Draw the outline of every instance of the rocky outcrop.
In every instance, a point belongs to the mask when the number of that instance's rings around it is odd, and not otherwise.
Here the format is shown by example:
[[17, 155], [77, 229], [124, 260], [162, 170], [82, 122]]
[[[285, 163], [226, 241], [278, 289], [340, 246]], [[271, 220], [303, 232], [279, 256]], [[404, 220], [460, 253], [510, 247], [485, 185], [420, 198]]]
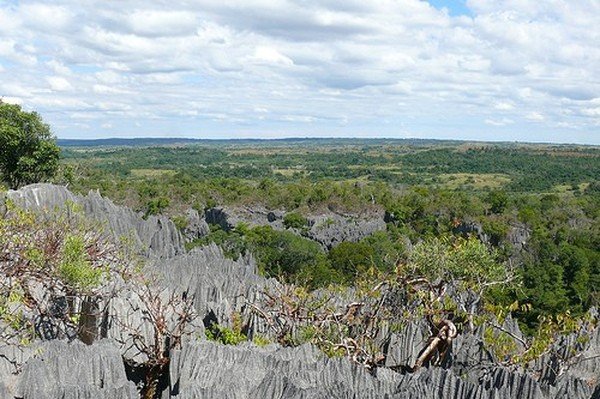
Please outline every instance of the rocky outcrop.
[[483, 227], [480, 223], [472, 221], [464, 221], [454, 227], [453, 231], [455, 234], [472, 235], [476, 236], [479, 240], [485, 243], [489, 243], [489, 235], [485, 233]]
[[[343, 214], [329, 211], [321, 214], [307, 216], [308, 225], [306, 229], [300, 230], [290, 230], [316, 241], [324, 247], [329, 249], [345, 241], [356, 242], [376, 232], [386, 230], [383, 212], [371, 212], [367, 214]], [[268, 225], [277, 230], [285, 230], [283, 222], [285, 211], [270, 211], [260, 207], [255, 209], [247, 208], [215, 207], [206, 211], [205, 216], [206, 223], [218, 225], [224, 230], [228, 231], [234, 228], [240, 223], [244, 223], [252, 227], [257, 226]]]
[[343, 359], [328, 359], [314, 347], [306, 345], [295, 348], [283, 348], [272, 346], [261, 348], [249, 345], [235, 347], [218, 345], [211, 342], [192, 342], [172, 355], [171, 370], [172, 396], [179, 399], [188, 399], [200, 397], [223, 398], [301, 398], [349, 397], [375, 398], [384, 392], [379, 381], [371, 376], [364, 370]]
[[203, 247], [194, 249], [187, 254], [167, 260], [158, 260], [151, 266], [156, 272], [161, 274], [164, 284], [171, 289], [180, 292], [185, 292], [194, 298], [194, 305], [197, 312], [207, 325], [214, 322], [221, 325], [230, 326], [232, 314], [244, 315], [249, 334], [265, 330], [253, 315], [248, 308], [248, 303], [258, 302], [262, 291], [266, 289], [272, 289], [278, 285], [277, 281], [259, 276], [256, 271], [256, 263], [250, 254], [235, 261], [225, 257], [221, 249], [214, 244]]
[[62, 186], [47, 184], [33, 184], [16, 191], [8, 191], [6, 197], [15, 203], [27, 209], [53, 211], [59, 209], [67, 209], [72, 216], [76, 216], [79, 211], [75, 208], [80, 208], [84, 216], [102, 223], [107, 231], [118, 241], [125, 239], [133, 245], [135, 249], [149, 256], [168, 258], [184, 252], [183, 245], [183, 238], [172, 221], [164, 216], [151, 216], [146, 220], [128, 208], [115, 205], [111, 200], [101, 197], [97, 191], [92, 191], [86, 196], [75, 195]]
[[[62, 187], [47, 185], [34, 185], [7, 194], [10, 199], [30, 209], [64, 208], [69, 201], [80, 206], [84, 215], [101, 221], [114, 238], [131, 233], [137, 247], [149, 258], [144, 274], [154, 277], [166, 295], [192, 296], [201, 322], [192, 325], [193, 333], [181, 349], [172, 351], [167, 388], [161, 397], [183, 399], [205, 397], [216, 398], [344, 398], [507, 399], [512, 398], [535, 399], [600, 399], [600, 390], [597, 379], [600, 374], [600, 330], [592, 323], [581, 331], [558, 339], [552, 352], [522, 369], [501, 367], [494, 355], [484, 348], [483, 329], [459, 334], [441, 367], [423, 368], [413, 373], [404, 372], [413, 364], [431, 333], [425, 324], [410, 324], [392, 334], [385, 333], [385, 366], [370, 372], [344, 358], [328, 358], [310, 344], [288, 349], [273, 344], [261, 348], [249, 343], [236, 346], [225, 346], [203, 339], [204, 326], [213, 323], [230, 326], [233, 313], [239, 315], [249, 336], [266, 333], [267, 327], [251, 310], [250, 304], [262, 300], [262, 292], [279, 289], [278, 281], [259, 276], [251, 255], [235, 261], [226, 258], [217, 246], [211, 245], [183, 253], [183, 239], [171, 221], [162, 217], [144, 219], [130, 210], [118, 206], [94, 193], [78, 197]], [[122, 281], [112, 281], [111, 289], [118, 294], [97, 306], [103, 310], [103, 319], [97, 321], [98, 337], [107, 337], [87, 346], [79, 342], [68, 343], [56, 340], [22, 346], [12, 345], [0, 346], [0, 397], [29, 399], [62, 398], [72, 399], [111, 398], [139, 399], [135, 385], [127, 379], [123, 359], [141, 362], [146, 360], [133, 350], [132, 341], [123, 330], [123, 324], [132, 325], [139, 334], [135, 339], [152, 341], [153, 332], [144, 315], [142, 300]], [[333, 214], [313, 217], [307, 234], [328, 248], [342, 241], [355, 241], [386, 227], [382, 217], [373, 218]], [[355, 295], [350, 288], [342, 297], [326, 298], [335, 307], [344, 307]], [[235, 220], [218, 213], [206, 217], [231, 228]], [[516, 323], [509, 319], [502, 327], [513, 336], [522, 337]], [[283, 213], [268, 212], [263, 215], [267, 223], [281, 223]], [[203, 227], [200, 221], [192, 234], [200, 234]], [[190, 213], [190, 220], [198, 221], [199, 215]], [[467, 228], [477, 233], [477, 226]], [[472, 303], [467, 297], [462, 303]]]
[[185, 220], [186, 224], [182, 231], [183, 234], [187, 241], [192, 241], [199, 238], [203, 237], [209, 234], [210, 230], [209, 226], [204, 218], [200, 216], [197, 210], [189, 208], [185, 213]]
[[25, 365], [14, 397], [26, 399], [112, 399], [116, 398], [131, 399], [138, 399], [139, 395], [134, 384], [127, 380], [125, 368], [118, 349], [109, 341], [100, 341], [91, 346], [87, 346], [79, 342], [68, 343], [61, 341], [55, 340], [44, 343], [35, 350], [35, 355]]
[[284, 213], [280, 211], [271, 211], [259, 206], [254, 208], [246, 207], [216, 207], [206, 210], [205, 215], [206, 222], [210, 224], [218, 225], [224, 230], [228, 231], [234, 228], [240, 223], [244, 223], [252, 227], [265, 225], [269, 225], [275, 229], [281, 230], [284, 229], [282, 218]]
[[545, 387], [526, 374], [501, 367], [493, 367], [474, 381], [449, 369], [436, 368], [424, 369], [412, 374], [402, 374], [386, 369], [378, 369], [373, 375], [345, 359], [334, 358], [329, 359], [312, 346], [306, 345], [295, 348], [282, 348], [275, 346], [259, 348], [252, 345], [234, 346], [224, 346], [205, 341], [188, 343], [182, 350], [173, 353], [170, 371], [171, 398], [188, 399], [200, 397], [223, 398], [275, 397], [280, 398], [367, 398], [480, 399], [557, 399], [562, 398], [591, 399], [594, 388], [572, 379], [567, 379], [559, 385], [551, 388]]
[[[33, 348], [28, 346], [19, 345], [18, 341], [10, 342], [0, 342], [0, 398], [12, 398], [17, 388], [19, 380], [20, 365], [24, 364], [32, 356]], [[0, 329], [4, 330], [7, 326], [0, 320]]]
[[318, 242], [325, 247], [329, 249], [345, 241], [356, 242], [378, 231], [382, 231], [386, 229], [386, 224], [382, 214], [362, 215], [344, 215], [336, 213], [327, 213], [308, 217], [309, 229], [303, 235]]
[[427, 342], [430, 335], [429, 328], [423, 324], [410, 323], [399, 332], [391, 334], [389, 342], [387, 346], [387, 352], [385, 362], [385, 367], [393, 367], [408, 368], [415, 364], [421, 350]]
[[519, 223], [511, 225], [507, 235], [507, 241], [512, 245], [514, 249], [519, 250], [524, 249], [528, 242], [531, 236], [531, 229], [524, 224]]

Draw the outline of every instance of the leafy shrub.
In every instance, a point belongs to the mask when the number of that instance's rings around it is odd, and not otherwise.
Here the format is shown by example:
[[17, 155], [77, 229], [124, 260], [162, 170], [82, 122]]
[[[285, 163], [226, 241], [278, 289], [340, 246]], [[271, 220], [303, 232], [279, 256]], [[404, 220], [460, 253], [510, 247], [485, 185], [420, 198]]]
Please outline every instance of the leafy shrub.
[[146, 204], [145, 217], [152, 215], [156, 215], [161, 213], [169, 206], [170, 202], [169, 198], [161, 196], [156, 198], [150, 199]]
[[205, 334], [206, 338], [212, 341], [218, 342], [225, 345], [237, 345], [243, 342], [247, 341], [247, 337], [239, 331], [234, 331], [234, 329], [223, 326], [217, 324], [213, 324], [205, 330]]
[[374, 265], [375, 252], [374, 248], [365, 242], [343, 242], [330, 250], [328, 255], [332, 268], [342, 274], [345, 281], [347, 282], [351, 282], [355, 279], [357, 274], [365, 270]]
[[63, 259], [58, 268], [58, 272], [61, 277], [69, 286], [80, 289], [85, 290], [95, 287], [100, 284], [104, 271], [102, 267], [94, 267], [91, 263], [85, 247], [86, 244], [84, 238], [80, 235], [68, 235], [65, 240], [62, 256]]
[[175, 225], [179, 230], [183, 230], [188, 227], [188, 221], [186, 217], [181, 215], [180, 215], [173, 217], [172, 220]]
[[285, 215], [283, 219], [283, 223], [285, 227], [289, 229], [289, 228], [302, 229], [302, 228], [307, 227], [306, 226], [308, 222], [306, 218], [300, 214], [296, 212], [290, 212]]

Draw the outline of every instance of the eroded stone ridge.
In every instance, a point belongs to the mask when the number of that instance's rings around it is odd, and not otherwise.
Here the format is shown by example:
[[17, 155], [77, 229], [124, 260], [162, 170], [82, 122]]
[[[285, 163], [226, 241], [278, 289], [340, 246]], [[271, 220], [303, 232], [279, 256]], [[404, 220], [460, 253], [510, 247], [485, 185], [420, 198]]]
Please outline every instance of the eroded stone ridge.
[[[284, 348], [274, 344], [259, 347], [249, 343], [236, 346], [227, 346], [205, 340], [201, 322], [180, 350], [172, 351], [167, 388], [162, 394], [161, 399], [222, 398], [336, 398], [513, 399], [600, 399], [600, 330], [596, 328], [563, 337], [557, 341], [551, 355], [544, 356], [524, 369], [502, 367], [492, 353], [483, 348], [483, 331], [463, 332], [455, 340], [448, 360], [440, 367], [424, 368], [414, 373], [405, 372], [415, 361], [430, 332], [425, 325], [413, 324], [393, 333], [385, 340], [386, 364], [372, 373], [344, 358], [327, 358], [313, 346], [305, 345], [295, 348]], [[64, 208], [67, 202], [80, 204], [86, 216], [102, 221], [116, 238], [132, 233], [140, 250], [145, 246], [149, 261], [148, 271], [157, 274], [166, 293], [174, 292], [193, 296], [195, 310], [203, 321], [229, 325], [232, 313], [241, 314], [247, 322], [248, 333], [265, 333], [266, 326], [253, 316], [247, 305], [261, 300], [261, 291], [278, 289], [279, 282], [257, 275], [255, 262], [250, 255], [235, 261], [225, 258], [219, 247], [211, 245], [185, 253], [182, 246], [183, 239], [172, 222], [164, 217], [143, 218], [127, 208], [117, 206], [95, 193], [78, 197], [62, 187], [43, 184], [30, 186], [6, 194], [11, 200], [30, 209]], [[103, 334], [114, 339], [101, 339], [89, 346], [79, 342], [69, 343], [57, 340], [33, 343], [22, 348], [15, 344], [0, 345], [0, 398], [44, 399], [140, 398], [140, 394], [125, 372], [124, 359], [143, 361], [130, 352], [131, 344], [119, 334], [119, 324], [109, 321]], [[138, 318], [128, 323], [140, 323], [146, 339], [151, 339], [151, 330], [142, 317], [132, 315], [126, 307], [132, 293], [125, 290], [110, 302], [108, 314], [113, 318]], [[521, 337], [517, 323], [510, 320], [502, 327], [514, 336]], [[322, 239], [322, 245], [334, 245], [333, 241]], [[18, 368], [8, 359], [16, 360], [24, 366]], [[335, 236], [334, 228], [323, 237]], [[381, 228], [378, 220], [372, 229]]]
[[85, 216], [105, 224], [106, 230], [112, 234], [116, 240], [127, 240], [138, 250], [150, 256], [168, 258], [184, 252], [182, 235], [171, 220], [164, 216], [151, 216], [146, 219], [126, 207], [115, 205], [111, 200], [104, 198], [96, 191], [90, 191], [87, 196], [81, 196], [72, 193], [64, 187], [50, 184], [33, 184], [16, 191], [12, 190], [7, 192], [6, 197], [18, 205], [33, 210], [43, 210], [52, 211], [56, 209], [65, 209], [69, 203], [80, 205]]

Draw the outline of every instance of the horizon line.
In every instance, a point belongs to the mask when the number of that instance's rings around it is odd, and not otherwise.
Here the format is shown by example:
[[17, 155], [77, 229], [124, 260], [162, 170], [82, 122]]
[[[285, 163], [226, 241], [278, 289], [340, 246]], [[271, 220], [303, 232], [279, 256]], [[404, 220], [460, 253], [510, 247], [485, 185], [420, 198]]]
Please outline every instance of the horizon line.
[[319, 136], [315, 137], [307, 136], [267, 137], [262, 138], [258, 137], [218, 138], [173, 137], [163, 136], [135, 136], [133, 137], [111, 137], [89, 138], [64, 138], [56, 137], [56, 141], [69, 142], [90, 142], [113, 141], [120, 140], [124, 141], [139, 140], [169, 140], [174, 141], [178, 140], [193, 141], [210, 141], [214, 142], [221, 141], [267, 141], [271, 142], [295, 140], [359, 140], [368, 141], [385, 140], [406, 141], [410, 140], [425, 141], [451, 142], [472, 143], [499, 144], [547, 145], [583, 146], [590, 147], [599, 147], [600, 144], [580, 143], [572, 142], [532, 141], [510, 140], [482, 140], [451, 138], [433, 138], [411, 137], [391, 137], [387, 136], [373, 137], [324, 136]]

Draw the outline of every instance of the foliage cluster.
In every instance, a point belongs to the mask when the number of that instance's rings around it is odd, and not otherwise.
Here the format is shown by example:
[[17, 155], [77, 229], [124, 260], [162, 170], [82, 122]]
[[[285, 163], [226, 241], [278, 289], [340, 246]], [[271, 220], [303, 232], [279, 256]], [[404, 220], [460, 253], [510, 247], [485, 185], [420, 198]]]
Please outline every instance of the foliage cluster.
[[261, 144], [254, 142], [234, 144], [228, 142], [173, 147], [105, 148], [71, 148], [64, 151], [65, 161], [79, 177], [71, 187], [82, 192], [97, 187], [104, 195], [147, 214], [166, 213], [176, 217], [189, 206], [199, 209], [216, 205], [262, 205], [270, 209], [287, 209], [286, 227], [303, 231], [305, 214], [325, 208], [353, 212], [364, 212], [374, 207], [387, 210], [388, 230], [357, 243], [346, 243], [327, 253], [301, 238], [270, 230], [238, 229], [228, 232], [216, 230], [198, 243], [217, 242], [231, 258], [249, 251], [255, 253], [261, 268], [267, 275], [283, 277], [287, 281], [304, 282], [314, 287], [335, 283], [350, 284], [372, 266], [380, 270], [391, 270], [408, 255], [405, 246], [441, 237], [474, 235], [494, 248], [503, 260], [510, 259], [524, 284], [520, 289], [492, 293], [507, 306], [515, 301], [532, 306], [532, 311], [515, 310], [516, 317], [533, 331], [539, 325], [539, 316], [551, 317], [569, 311], [576, 316], [599, 303], [600, 271], [598, 249], [600, 245], [600, 181], [600, 154], [595, 147], [541, 145], [478, 144], [394, 141], [328, 140]]
[[233, 259], [237, 259], [244, 254], [251, 253], [256, 257], [260, 272], [269, 277], [277, 277], [282, 281], [305, 285], [315, 288], [333, 284], [350, 284], [365, 270], [374, 267], [382, 271], [391, 271], [404, 254], [404, 248], [398, 237], [391, 232], [378, 232], [358, 242], [344, 242], [329, 251], [325, 251], [319, 244], [314, 241], [291, 232], [275, 230], [270, 226], [258, 226], [251, 228], [242, 224], [230, 231], [225, 231], [214, 224], [209, 235], [188, 244], [188, 249], [214, 242], [224, 250], [225, 255]]
[[5, 182], [11, 188], [17, 188], [23, 185], [49, 180], [56, 174], [59, 164], [59, 156], [60, 150], [51, 134], [50, 127], [42, 121], [41, 117], [37, 113], [23, 111], [19, 105], [3, 103], [0, 98], [0, 179]]
[[[285, 345], [296, 345], [308, 342], [313, 343], [330, 356], [346, 356], [358, 363], [371, 367], [377, 366], [384, 358], [381, 347], [376, 340], [380, 332], [392, 326], [401, 328], [414, 321], [428, 320], [434, 333], [445, 325], [460, 330], [474, 328], [475, 317], [489, 300], [492, 305], [494, 298], [487, 296], [488, 291], [497, 284], [515, 288], [518, 284], [511, 269], [498, 261], [496, 254], [476, 239], [433, 240], [421, 243], [415, 251], [417, 255], [408, 258], [405, 263], [392, 272], [382, 272], [372, 268], [360, 274], [360, 279], [356, 280], [351, 295], [353, 301], [344, 307], [331, 302], [331, 298], [343, 297], [344, 289], [333, 287], [316, 291], [309, 291], [302, 287], [287, 286], [265, 294], [269, 299], [265, 308], [255, 304], [256, 315], [264, 318], [271, 327], [278, 341]], [[479, 293], [485, 299], [476, 299], [473, 306], [465, 306], [465, 297], [469, 297], [468, 293]], [[431, 268], [431, 260], [419, 254], [436, 253], [436, 257], [444, 266]], [[424, 363], [434, 360], [425, 355], [419, 362]]]
[[[6, 200], [0, 219], [0, 319], [3, 325], [0, 331], [0, 342], [15, 345], [25, 345], [35, 339], [78, 339], [90, 345], [98, 336], [99, 303], [107, 303], [122, 291], [127, 291], [123, 304], [126, 308], [123, 314], [106, 313], [111, 323], [121, 329], [121, 334], [113, 338], [133, 351], [137, 350], [145, 362], [142, 366], [148, 369], [142, 392], [143, 398], [154, 398], [158, 380], [168, 365], [170, 350], [179, 346], [183, 336], [190, 334], [189, 326], [194, 319], [193, 296], [183, 295], [179, 292], [165, 292], [148, 271], [135, 268], [135, 259], [124, 259], [122, 255], [129, 250], [111, 242], [99, 224], [87, 220], [73, 203], [67, 203], [66, 208], [48, 212], [27, 211]], [[18, 360], [8, 359], [18, 365]]]

